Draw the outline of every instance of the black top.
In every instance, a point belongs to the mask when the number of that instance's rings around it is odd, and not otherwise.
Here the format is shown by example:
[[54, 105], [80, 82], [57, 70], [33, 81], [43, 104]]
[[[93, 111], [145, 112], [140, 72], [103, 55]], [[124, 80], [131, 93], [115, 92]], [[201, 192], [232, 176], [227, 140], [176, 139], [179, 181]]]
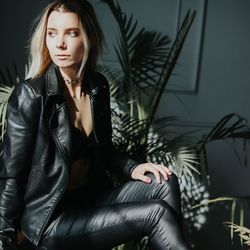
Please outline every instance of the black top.
[[72, 160], [73, 162], [79, 159], [81, 159], [87, 157], [88, 157], [88, 153], [90, 153], [91, 147], [92, 149], [95, 145], [95, 141], [93, 131], [88, 135], [90, 136], [84, 136], [80, 130], [76, 127], [72, 125], [71, 128], [72, 126]]

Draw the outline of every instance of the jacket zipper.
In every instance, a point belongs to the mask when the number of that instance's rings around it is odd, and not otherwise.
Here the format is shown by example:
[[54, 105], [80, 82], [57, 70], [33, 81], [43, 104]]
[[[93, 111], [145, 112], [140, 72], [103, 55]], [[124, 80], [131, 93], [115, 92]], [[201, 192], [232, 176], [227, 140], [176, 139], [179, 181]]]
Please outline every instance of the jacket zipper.
[[70, 164], [68, 157], [64, 149], [58, 139], [56, 135], [53, 135], [53, 139], [54, 138], [57, 145], [60, 150], [61, 154], [66, 165], [69, 166]]
[[[68, 156], [57, 137], [53, 132], [51, 129], [51, 120], [53, 116], [54, 115], [52, 115], [49, 121], [49, 129], [52, 136], [58, 147], [59, 148], [62, 155], [64, 161], [67, 166], [69, 166], [70, 162]], [[64, 104], [59, 107], [57, 109], [53, 114], [58, 110], [64, 105], [66, 104]]]
[[95, 124], [94, 118], [93, 103], [93, 96], [90, 94], [89, 93], [90, 98], [91, 112], [92, 119], [93, 129], [94, 136], [97, 144], [99, 144], [99, 141], [96, 135]]

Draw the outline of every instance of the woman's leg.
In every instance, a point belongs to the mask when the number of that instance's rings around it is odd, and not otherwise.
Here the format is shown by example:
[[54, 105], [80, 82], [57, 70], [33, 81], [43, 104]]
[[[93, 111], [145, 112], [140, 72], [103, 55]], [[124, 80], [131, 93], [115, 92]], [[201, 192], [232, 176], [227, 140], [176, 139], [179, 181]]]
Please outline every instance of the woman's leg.
[[[151, 184], [147, 184], [140, 181], [130, 181], [115, 190], [109, 194], [101, 197], [96, 206], [91, 209], [75, 209], [77, 210], [68, 209], [61, 213], [51, 224], [48, 228], [44, 236], [41, 249], [61, 250], [66, 249], [108, 249], [132, 239], [140, 238], [144, 235], [148, 235], [150, 239], [150, 244], [154, 250], [170, 249], [175, 250], [183, 250], [190, 249], [184, 239], [179, 225], [178, 218], [180, 212], [179, 199], [175, 197], [179, 193], [176, 177], [172, 176], [169, 181], [163, 181], [162, 184], [157, 184], [154, 180]], [[178, 193], [174, 194], [176, 188]]]
[[[156, 237], [148, 235], [150, 239], [151, 245], [153, 245], [153, 249], [190, 249], [182, 233], [182, 225], [181, 202], [179, 185], [177, 176], [174, 174], [171, 175], [167, 181], [162, 178], [161, 183], [158, 183], [153, 173], [148, 173], [147, 175], [152, 179], [150, 184], [140, 181], [136, 181], [132, 180], [125, 183], [111, 192], [110, 192], [97, 199], [97, 205], [100, 206], [111, 204], [124, 203], [128, 202], [141, 201], [157, 201], [161, 203], [162, 207], [166, 210], [156, 227], [160, 229], [162, 226], [163, 230], [161, 234], [156, 228]], [[167, 231], [172, 232], [169, 240], [171, 248], [164, 247], [165, 241], [164, 237], [168, 238], [169, 233]], [[178, 240], [175, 241], [174, 230], [178, 236]], [[174, 218], [173, 221], [171, 217], [171, 213]], [[171, 225], [171, 222], [177, 222]], [[167, 226], [168, 222], [170, 224]], [[170, 214], [167, 216], [165, 215]]]
[[171, 207], [172, 207], [177, 216], [181, 218], [181, 202], [179, 186], [177, 175], [173, 174], [166, 180], [162, 179], [162, 183], [158, 183], [155, 177], [151, 172], [146, 175], [149, 176], [152, 180], [150, 184], [140, 181], [136, 181], [132, 180], [127, 182], [113, 190], [112, 192], [108, 192], [97, 199], [97, 205], [99, 206], [111, 204], [122, 203], [127, 202], [138, 201], [153, 200], [153, 199], [165, 201]]

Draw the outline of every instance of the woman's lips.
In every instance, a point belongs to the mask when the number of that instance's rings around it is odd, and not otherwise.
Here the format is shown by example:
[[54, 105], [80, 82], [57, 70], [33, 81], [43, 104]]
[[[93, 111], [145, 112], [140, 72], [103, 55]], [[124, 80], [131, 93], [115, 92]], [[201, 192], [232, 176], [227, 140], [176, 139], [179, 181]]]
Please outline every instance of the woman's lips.
[[57, 58], [60, 60], [65, 60], [70, 57], [68, 56], [70, 55], [56, 55], [56, 59]]

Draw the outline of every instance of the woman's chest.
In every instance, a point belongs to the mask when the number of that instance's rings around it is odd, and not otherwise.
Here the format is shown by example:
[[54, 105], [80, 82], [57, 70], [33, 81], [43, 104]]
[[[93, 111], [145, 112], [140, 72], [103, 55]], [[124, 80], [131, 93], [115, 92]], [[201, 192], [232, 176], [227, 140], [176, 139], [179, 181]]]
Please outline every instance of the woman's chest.
[[69, 116], [70, 118], [71, 124], [77, 128], [82, 132], [83, 136], [89, 136], [89, 135], [93, 129], [93, 118], [92, 109], [93, 111], [91, 100], [89, 95], [82, 95], [81, 98], [75, 99], [71, 97], [67, 97], [66, 100], [69, 112]]

